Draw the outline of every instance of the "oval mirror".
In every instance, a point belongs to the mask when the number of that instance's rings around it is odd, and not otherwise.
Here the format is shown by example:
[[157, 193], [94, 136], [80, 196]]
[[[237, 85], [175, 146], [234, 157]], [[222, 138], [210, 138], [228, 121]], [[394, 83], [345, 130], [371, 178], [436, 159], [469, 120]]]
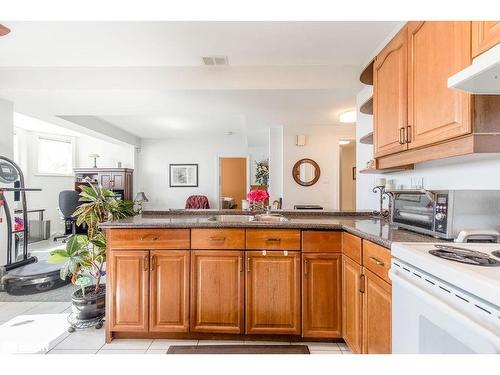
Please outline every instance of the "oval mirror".
[[311, 186], [315, 184], [318, 180], [320, 176], [320, 168], [318, 164], [314, 160], [305, 158], [300, 160], [296, 162], [293, 168], [292, 173], [294, 179], [299, 185], [304, 186]]

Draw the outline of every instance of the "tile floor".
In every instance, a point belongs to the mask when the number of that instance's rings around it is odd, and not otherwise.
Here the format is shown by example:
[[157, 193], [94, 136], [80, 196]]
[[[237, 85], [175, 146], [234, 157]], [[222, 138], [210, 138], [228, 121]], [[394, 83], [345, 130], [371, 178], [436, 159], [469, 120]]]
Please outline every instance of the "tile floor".
[[[257, 344], [282, 344], [287, 345], [291, 342], [239, 341], [199, 340], [164, 340], [160, 339], [132, 340], [115, 340], [109, 344], [105, 344], [104, 329], [99, 330], [93, 329], [80, 330], [71, 334], [67, 332], [67, 316], [70, 311], [70, 303], [64, 302], [0, 302], [0, 353], [29, 353], [52, 354], [165, 354], [170, 345], [211, 345], [224, 344], [228, 345]], [[311, 354], [351, 354], [345, 343], [329, 343], [307, 342]]]

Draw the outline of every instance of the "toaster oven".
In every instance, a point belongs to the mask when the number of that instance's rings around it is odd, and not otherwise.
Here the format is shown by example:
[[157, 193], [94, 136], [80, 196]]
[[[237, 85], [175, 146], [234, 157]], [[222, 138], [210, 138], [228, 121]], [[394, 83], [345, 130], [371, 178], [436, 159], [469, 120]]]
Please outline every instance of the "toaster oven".
[[444, 239], [453, 239], [457, 237], [459, 232], [463, 230], [484, 230], [488, 229], [495, 230], [500, 230], [500, 190], [445, 190], [433, 191], [421, 189], [413, 190], [391, 190], [387, 192], [392, 196], [391, 209], [391, 222], [396, 226], [421, 233]]

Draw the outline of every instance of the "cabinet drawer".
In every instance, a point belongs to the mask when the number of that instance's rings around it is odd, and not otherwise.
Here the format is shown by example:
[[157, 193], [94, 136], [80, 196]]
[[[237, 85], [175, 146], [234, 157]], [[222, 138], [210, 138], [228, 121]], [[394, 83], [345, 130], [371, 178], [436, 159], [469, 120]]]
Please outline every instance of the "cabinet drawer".
[[109, 249], [189, 249], [190, 245], [189, 233], [189, 229], [109, 229], [107, 235]]
[[246, 231], [246, 248], [258, 250], [264, 249], [275, 250], [300, 250], [300, 230], [270, 229], [251, 229]]
[[194, 249], [245, 249], [245, 229], [191, 229], [191, 248]]
[[363, 241], [363, 263], [364, 267], [368, 269], [386, 281], [386, 282], [391, 283], [388, 273], [391, 263], [391, 257], [390, 250], [378, 245], [368, 241]]
[[335, 231], [302, 231], [302, 252], [341, 252], [341, 232]]
[[345, 232], [341, 235], [343, 236], [342, 241], [342, 250], [343, 254], [347, 256], [351, 259], [355, 261], [360, 265], [362, 261], [362, 242], [361, 238]]

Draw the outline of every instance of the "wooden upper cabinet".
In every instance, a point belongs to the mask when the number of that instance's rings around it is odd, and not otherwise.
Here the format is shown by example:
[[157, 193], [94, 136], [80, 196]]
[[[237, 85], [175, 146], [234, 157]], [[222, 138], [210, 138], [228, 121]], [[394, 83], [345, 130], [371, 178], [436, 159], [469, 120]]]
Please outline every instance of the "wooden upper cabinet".
[[471, 61], [471, 22], [437, 21], [415, 22], [408, 22], [408, 70], [409, 74], [408, 109], [408, 148], [414, 148], [429, 145], [470, 133], [472, 129], [471, 118], [471, 95], [457, 90], [449, 89], [446, 83], [449, 77], [470, 65]]
[[111, 251], [108, 258], [110, 279], [107, 286], [108, 293], [112, 293], [110, 310], [108, 312], [108, 317], [111, 331], [125, 331], [148, 332], [149, 280], [149, 251], [141, 250], [120, 250], [118, 251]]
[[406, 26], [381, 52], [376, 58], [374, 65], [373, 113], [374, 117], [374, 143], [375, 157], [396, 153], [407, 149], [407, 144], [405, 141], [405, 137], [407, 122], [407, 84], [408, 80], [407, 71], [407, 31]]
[[476, 57], [499, 43], [500, 43], [500, 21], [472, 21], [472, 57]]
[[352, 352], [357, 354], [362, 353], [362, 341], [363, 337], [362, 328], [363, 315], [362, 306], [361, 280], [362, 274], [362, 267], [357, 263], [348, 257], [344, 255], [342, 259], [342, 275], [343, 279], [342, 286], [342, 304], [343, 310], [342, 317], [343, 337]]
[[230, 251], [226, 250], [210, 251], [197, 250], [192, 252], [192, 258], [191, 315], [191, 332], [228, 333], [241, 334], [244, 330], [244, 251]]
[[392, 350], [392, 336], [391, 311], [392, 307], [391, 298], [391, 294], [392, 290], [391, 285], [364, 267], [365, 282], [363, 298], [363, 353], [368, 354], [390, 354]]
[[280, 251], [267, 251], [266, 255], [258, 251], [247, 251], [246, 258], [246, 334], [300, 334], [300, 252], [290, 252], [286, 255]]
[[150, 279], [150, 331], [155, 332], [189, 332], [189, 274], [190, 254], [189, 250], [176, 251], [162, 250], [158, 250], [150, 252], [150, 264], [151, 268]]
[[341, 254], [303, 253], [302, 292], [302, 335], [305, 337], [316, 337], [335, 338], [342, 337], [342, 303], [341, 286], [342, 282], [341, 275]]

